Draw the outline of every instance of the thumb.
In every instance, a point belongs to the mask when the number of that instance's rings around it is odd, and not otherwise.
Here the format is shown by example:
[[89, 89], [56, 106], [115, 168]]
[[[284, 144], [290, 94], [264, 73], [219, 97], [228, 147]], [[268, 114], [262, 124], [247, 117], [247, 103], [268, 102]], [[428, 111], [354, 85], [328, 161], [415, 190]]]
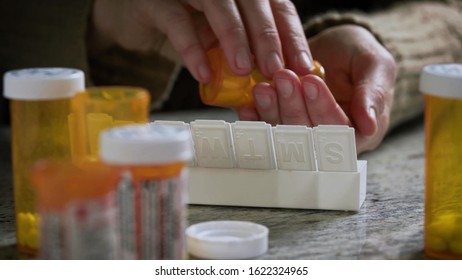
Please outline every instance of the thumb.
[[351, 111], [352, 121], [359, 133], [365, 136], [371, 136], [375, 134], [378, 129], [378, 125], [377, 116], [380, 115], [383, 110], [382, 102], [380, 100], [379, 94], [372, 88], [366, 85], [362, 85], [355, 88], [355, 93], [351, 105]]
[[387, 120], [393, 97], [395, 73], [394, 67], [390, 67], [388, 63], [381, 62], [376, 58], [371, 58], [369, 63], [358, 63], [361, 67], [355, 72], [353, 83], [355, 92], [351, 104], [351, 112], [352, 120], [361, 134], [365, 136], [371, 136], [376, 134], [381, 124], [380, 121], [385, 114]]

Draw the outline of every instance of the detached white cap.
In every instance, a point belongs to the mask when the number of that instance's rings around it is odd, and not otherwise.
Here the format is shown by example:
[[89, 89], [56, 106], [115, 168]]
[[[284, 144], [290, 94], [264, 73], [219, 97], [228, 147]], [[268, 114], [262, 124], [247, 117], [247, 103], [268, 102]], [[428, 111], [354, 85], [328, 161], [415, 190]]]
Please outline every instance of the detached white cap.
[[262, 225], [250, 222], [242, 221], [210, 221], [189, 226], [186, 231], [187, 239], [187, 249], [190, 254], [201, 259], [250, 259], [264, 254], [268, 248], [268, 228]]
[[76, 92], [84, 90], [85, 84], [84, 74], [81, 70], [69, 68], [31, 68], [27, 69], [23, 69], [10, 71], [4, 74], [4, 96], [9, 99], [24, 100], [47, 100], [67, 98], [74, 96]]
[[462, 64], [432, 64], [424, 67], [421, 73], [420, 82], [420, 91], [428, 95], [452, 98], [462, 98]]
[[193, 155], [191, 143], [191, 135], [189, 130], [185, 128], [157, 125], [159, 126], [151, 126], [146, 123], [141, 125], [135, 125], [116, 127], [105, 131], [101, 134], [100, 141], [100, 156], [102, 160], [107, 163], [121, 165], [132, 165], [163, 164], [181, 161], [189, 161]]

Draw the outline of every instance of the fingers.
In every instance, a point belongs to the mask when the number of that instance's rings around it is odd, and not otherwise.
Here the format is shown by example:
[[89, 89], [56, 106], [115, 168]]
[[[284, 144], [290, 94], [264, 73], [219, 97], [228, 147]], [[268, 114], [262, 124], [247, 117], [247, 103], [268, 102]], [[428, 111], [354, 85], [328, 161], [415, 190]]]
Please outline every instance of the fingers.
[[257, 110], [261, 120], [262, 120], [273, 125], [280, 124], [305, 125], [310, 126], [312, 125], [305, 106], [299, 79], [291, 70], [282, 70], [275, 73], [273, 86], [266, 83], [260, 83], [254, 87], [253, 94]]
[[197, 81], [206, 82], [211, 81], [212, 75], [211, 69], [208, 64], [207, 58], [204, 50], [195, 30], [189, 13], [185, 8], [185, 7], [176, 1], [155, 1], [155, 9], [152, 10], [154, 20], [161, 31], [167, 35], [173, 46], [179, 53], [183, 60], [186, 66], [190, 71]]
[[300, 83], [298, 76], [293, 72], [288, 70], [284, 70], [277, 72], [274, 76], [274, 85], [277, 91], [279, 103], [279, 112], [282, 123], [286, 124], [301, 125], [307, 125], [312, 126], [312, 123], [309, 119], [307, 109], [305, 106], [304, 100]]
[[253, 94], [259, 119], [272, 124], [282, 124], [299, 125], [316, 126], [322, 124], [328, 124], [351, 125], [351, 122], [345, 113], [340, 107], [322, 79], [314, 75], [309, 75], [305, 76], [300, 80], [296, 74], [292, 71], [284, 69], [275, 73], [273, 86], [266, 83], [261, 83], [255, 86], [253, 90]]
[[243, 0], [239, 1], [239, 7], [243, 17], [248, 37], [250, 41], [252, 51], [255, 55], [259, 69], [266, 78], [272, 78], [274, 73], [284, 68], [283, 58], [280, 37], [280, 32], [277, 28], [269, 0], [252, 0], [254, 1]]
[[360, 71], [353, 71], [358, 74], [353, 81], [355, 93], [351, 102], [351, 115], [356, 126], [361, 133], [366, 136], [371, 136], [379, 132], [384, 134], [388, 126], [388, 121], [393, 98], [395, 74], [395, 66], [394, 61], [391, 57], [386, 55], [382, 56], [370, 53], [365, 55], [361, 58], [362, 62]]
[[247, 39], [246, 27], [245, 27], [238, 8], [236, 4], [233, 0], [222, 0], [220, 1], [209, 1], [202, 5], [205, 15], [218, 39], [224, 52], [231, 70], [236, 74], [241, 75], [249, 75], [253, 68], [250, 46]]
[[257, 65], [259, 69], [266, 78], [271, 78], [278, 71], [285, 67], [285, 58], [287, 58], [288, 66], [298, 74], [303, 75], [309, 73], [313, 66], [311, 56], [297, 11], [290, 0], [256, 0], [252, 1], [244, 0], [232, 0], [212, 1], [188, 0], [196, 9], [202, 9], [222, 47], [230, 67], [235, 74], [242, 75], [248, 75], [253, 67], [252, 52], [255, 56]]
[[364, 85], [356, 88], [356, 93], [352, 99], [351, 108], [351, 113], [357, 132], [356, 141], [358, 153], [374, 149], [379, 145], [388, 130], [390, 110], [391, 110], [391, 100], [389, 100], [392, 94], [393, 87], [386, 89], [380, 86], [368, 86]]
[[281, 123], [281, 120], [279, 115], [278, 104], [278, 99], [276, 91], [270, 84], [266, 83], [258, 83], [253, 89], [253, 95], [255, 102], [256, 109], [258, 113], [260, 120], [264, 121], [273, 125]]
[[[238, 75], [248, 75], [254, 67], [253, 53], [259, 69], [266, 78], [272, 78], [274, 74], [284, 68], [286, 58], [288, 67], [300, 75], [308, 74], [312, 66], [312, 60], [297, 11], [290, 0], [227, 0], [215, 1], [197, 0], [169, 1], [153, 0], [151, 7], [152, 19], [160, 30], [167, 35], [173, 46], [179, 53], [187, 67], [196, 79], [202, 82], [208, 82], [213, 77], [205, 53], [205, 48], [210, 46], [214, 39], [217, 39], [225, 54], [228, 63], [232, 71]], [[208, 30], [202, 32], [193, 16], [198, 12], [202, 12], [208, 23], [206, 27], [213, 31], [212, 37]], [[185, 5], [184, 1], [190, 5]]]
[[105, 36], [96, 36], [98, 45], [117, 44], [125, 49], [141, 51], [152, 51], [163, 44], [163, 33], [167, 36], [171, 44], [181, 57], [185, 65], [198, 81], [206, 83], [212, 79], [212, 74], [205, 51], [218, 41], [225, 54], [228, 63], [232, 71], [238, 75], [249, 75], [254, 68], [253, 53], [260, 70], [266, 78], [272, 78], [273, 74], [285, 67], [285, 57], [287, 61], [287, 65], [300, 75], [304, 74], [311, 66], [311, 58], [298, 15], [290, 0], [222, 0], [218, 1], [204, 0], [172, 0], [104, 1], [100, 0], [95, 3], [95, 30]]
[[260, 120], [259, 117], [259, 116], [255, 109], [250, 107], [245, 107], [247, 108], [241, 108], [237, 110], [238, 117], [240, 120], [251, 121], [256, 121]]
[[312, 57], [308, 45], [302, 26], [301, 22], [295, 7], [291, 1], [279, 0], [273, 0], [271, 3], [272, 9], [279, 34], [282, 43], [286, 67], [292, 70], [296, 73], [301, 76], [311, 73], [310, 71], [313, 67]]
[[351, 125], [351, 123], [345, 112], [340, 107], [332, 94], [322, 79], [314, 75], [309, 75], [302, 77], [301, 81], [303, 89], [305, 105], [309, 113], [309, 117], [314, 127], [321, 124], [328, 124]]

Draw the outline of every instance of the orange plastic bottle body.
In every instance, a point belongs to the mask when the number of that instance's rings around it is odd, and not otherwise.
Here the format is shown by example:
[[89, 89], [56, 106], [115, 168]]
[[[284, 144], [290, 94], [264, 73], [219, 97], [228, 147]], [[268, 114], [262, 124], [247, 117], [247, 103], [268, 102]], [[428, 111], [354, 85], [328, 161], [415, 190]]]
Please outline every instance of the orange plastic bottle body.
[[212, 49], [207, 53], [210, 63], [210, 65], [214, 74], [214, 80], [207, 84], [200, 84], [200, 95], [202, 100], [205, 104], [217, 106], [237, 108], [238, 107], [252, 106], [253, 100], [251, 92], [256, 83], [251, 76], [236, 76], [231, 70], [227, 64], [224, 54], [220, 49]]
[[425, 204], [425, 253], [430, 256], [445, 259], [462, 259], [462, 139], [462, 99], [455, 99], [438, 97], [426, 95], [426, 111], [425, 115], [426, 123], [425, 129], [426, 141], [426, 181]]
[[116, 259], [118, 255], [116, 196], [114, 191], [120, 177], [117, 171], [101, 164], [93, 164], [77, 165], [62, 161], [42, 161], [37, 163], [31, 173], [31, 177], [38, 194], [38, 205], [41, 219], [40, 226], [40, 239], [41, 245], [39, 258], [46, 259]]
[[11, 115], [13, 176], [15, 209], [16, 215], [17, 245], [20, 252], [35, 254], [39, 247], [38, 226], [38, 222], [39, 218], [37, 214], [36, 203], [36, 194], [29, 180], [29, 171], [34, 162], [41, 159], [47, 158], [70, 159], [70, 148], [68, 136], [68, 127], [66, 119], [70, 111], [70, 99], [62, 99], [60, 100], [49, 100], [33, 101], [11, 100], [10, 103]]
[[101, 132], [106, 129], [123, 125], [139, 123], [147, 123], [149, 119], [149, 113], [150, 97], [148, 92], [144, 88], [128, 87], [92, 87], [76, 94], [72, 101], [72, 113], [68, 118], [69, 122], [71, 139], [72, 157], [74, 161], [98, 161], [99, 147], [99, 137]]
[[[248, 76], [238, 76], [233, 73], [227, 64], [226, 59], [222, 50], [218, 48], [214, 48], [209, 50], [207, 54], [209, 59], [211, 68], [214, 75], [212, 82], [205, 84], [200, 84], [200, 95], [203, 103], [208, 105], [232, 108], [253, 107], [255, 106], [252, 94], [252, 90], [255, 85], [260, 82], [266, 82], [271, 83], [272, 81], [267, 79], [256, 69]], [[314, 68], [312, 72], [323, 79], [325, 75], [324, 68], [316, 61], [314, 61]]]
[[12, 143], [13, 182], [15, 206], [17, 247], [20, 252], [35, 254], [39, 247], [38, 225], [40, 218], [37, 213], [36, 202], [36, 193], [31, 184], [29, 174], [31, 166], [38, 160], [51, 158], [65, 160], [70, 158], [70, 146], [68, 130], [67, 116], [70, 112], [70, 100], [75, 92], [84, 89], [84, 73], [78, 69], [62, 68], [29, 68], [9, 71], [4, 76], [4, 96], [10, 100]]
[[425, 206], [424, 243], [424, 250], [427, 256], [442, 259], [462, 259], [462, 129], [462, 64], [434, 64], [425, 66], [422, 71], [420, 81], [420, 90], [425, 96]]

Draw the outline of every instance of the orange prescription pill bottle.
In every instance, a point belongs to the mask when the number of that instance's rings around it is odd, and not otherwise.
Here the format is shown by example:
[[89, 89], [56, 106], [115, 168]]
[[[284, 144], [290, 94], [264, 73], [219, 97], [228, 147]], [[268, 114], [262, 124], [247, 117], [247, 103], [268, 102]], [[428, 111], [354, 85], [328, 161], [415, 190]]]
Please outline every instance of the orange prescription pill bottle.
[[69, 116], [69, 120], [72, 155], [73, 161], [98, 161], [99, 149], [99, 137], [101, 132], [105, 129], [117, 126], [139, 123], [147, 123], [149, 119], [149, 114], [150, 96], [146, 89], [135, 87], [92, 87], [77, 93], [72, 100], [72, 112]]
[[84, 74], [80, 70], [64, 68], [32, 68], [11, 71], [4, 74], [4, 96], [10, 100], [11, 125], [12, 137], [12, 153], [14, 196], [15, 206], [17, 247], [20, 252], [35, 254], [39, 246], [38, 227], [37, 223], [39, 219], [36, 209], [36, 194], [29, 180], [29, 169], [34, 162], [40, 159], [51, 158], [70, 159], [70, 150], [67, 117], [70, 112], [70, 101], [75, 92], [84, 90]]
[[[266, 82], [271, 83], [271, 81], [264, 78], [257, 68], [249, 76], [238, 76], [232, 72], [227, 64], [226, 59], [222, 50], [218, 48], [212, 48], [207, 53], [212, 71], [214, 74], [213, 80], [206, 84], [201, 83], [199, 89], [202, 102], [209, 105], [233, 108], [250, 107], [254, 106], [254, 103], [252, 95], [252, 90], [255, 85], [260, 82]], [[324, 68], [316, 61], [314, 61], [314, 67], [312, 73], [324, 79], [325, 73]]]
[[120, 127], [104, 131], [101, 137], [101, 160], [116, 169], [124, 175], [117, 188], [118, 201], [121, 252], [121, 258], [150, 259], [185, 259], [185, 217], [187, 193], [186, 182], [187, 162], [192, 159], [191, 135], [189, 129], [185, 128], [146, 124]]
[[436, 65], [429, 65], [423, 68], [420, 79], [420, 89], [425, 95], [425, 152], [426, 156], [425, 205], [424, 244], [425, 252], [428, 256], [443, 259], [462, 259], [462, 64], [438, 64]]
[[101, 164], [88, 162], [79, 165], [69, 162], [48, 160], [37, 162], [32, 169], [31, 178], [38, 195], [38, 208], [40, 216], [40, 238], [41, 246], [39, 252], [39, 259], [75, 259], [79, 260], [88, 259], [118, 259], [118, 230], [115, 188], [120, 176], [112, 169]]

